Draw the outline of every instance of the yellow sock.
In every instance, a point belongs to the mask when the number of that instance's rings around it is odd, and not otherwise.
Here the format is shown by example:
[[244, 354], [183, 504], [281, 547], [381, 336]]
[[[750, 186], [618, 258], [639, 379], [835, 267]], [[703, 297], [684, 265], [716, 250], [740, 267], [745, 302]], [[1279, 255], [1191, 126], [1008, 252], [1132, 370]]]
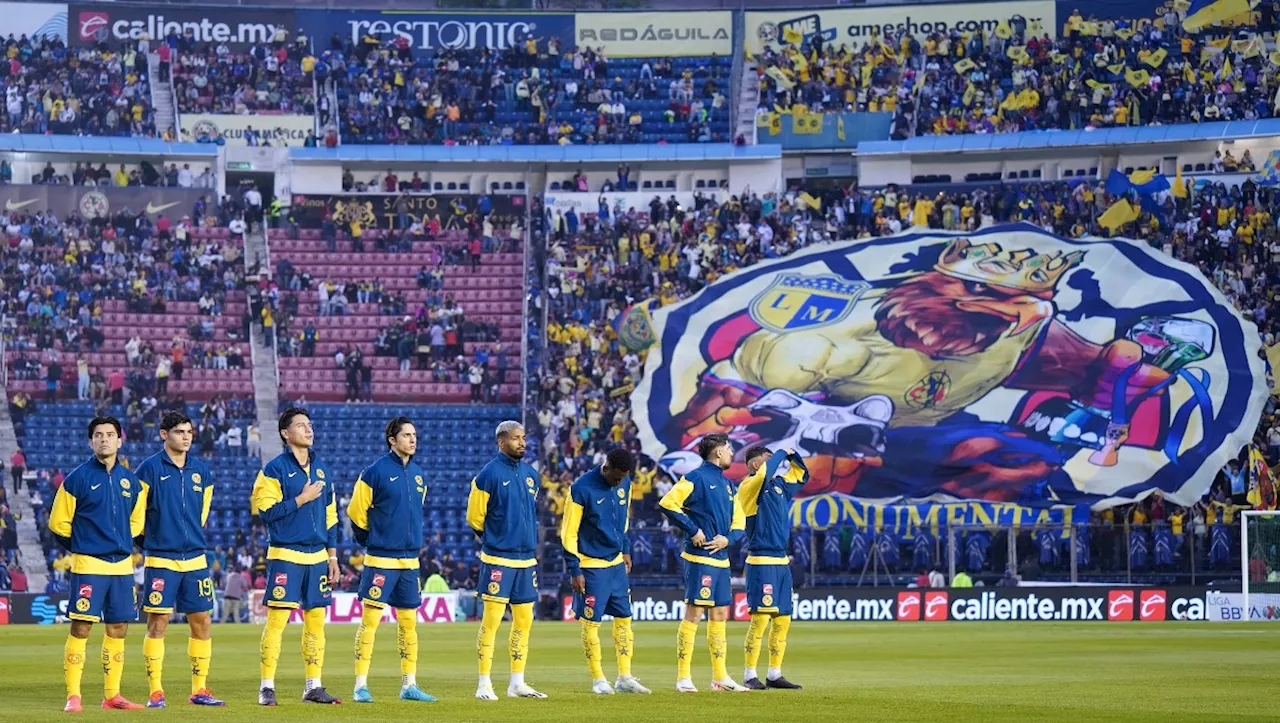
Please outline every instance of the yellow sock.
[[580, 620], [581, 626], [581, 639], [589, 670], [592, 676], [592, 680], [601, 680], [605, 678], [602, 666], [602, 655], [599, 634], [600, 623], [584, 620]]
[[791, 621], [791, 616], [777, 616], [773, 620], [770, 636], [769, 648], [771, 669], [781, 669], [787, 645], [787, 636]]
[[162, 671], [165, 652], [164, 638], [152, 638], [148, 636], [143, 639], [142, 649], [145, 675], [148, 683], [149, 693], [153, 694], [163, 690], [162, 679]]
[[85, 663], [85, 655], [87, 644], [87, 639], [78, 638], [68, 635], [64, 648], [64, 677], [68, 697], [81, 695], [81, 684]]
[[677, 640], [678, 674], [678, 679], [691, 678], [691, 658], [694, 650], [698, 624], [683, 619], [679, 626]]
[[479, 662], [479, 675], [484, 676], [490, 675], [493, 660], [494, 648], [498, 629], [502, 621], [505, 605], [494, 602], [484, 602], [481, 624], [477, 639], [477, 650]]
[[533, 620], [533, 603], [525, 603], [511, 606], [512, 612], [512, 626], [509, 641], [509, 649], [512, 673], [523, 673], [528, 659], [529, 651], [529, 642]]
[[626, 677], [631, 676], [631, 664], [634, 641], [631, 625], [631, 618], [615, 618], [613, 624], [613, 638], [617, 660], [619, 676]]
[[207, 682], [211, 661], [211, 655], [212, 643], [211, 639], [202, 640], [194, 638], [189, 638], [187, 651], [191, 664], [192, 675], [191, 688], [192, 696], [208, 688]]
[[282, 608], [267, 608], [267, 620], [263, 632], [260, 645], [260, 677], [266, 681], [274, 680], [281, 651], [283, 635], [291, 610]]
[[382, 615], [382, 608], [373, 606], [365, 606], [361, 621], [357, 629], [355, 639], [355, 675], [360, 676], [367, 676], [371, 664], [374, 647], [376, 631]]
[[726, 622], [722, 621], [708, 621], [707, 640], [712, 663], [713, 680], [722, 680], [728, 677], [727, 668]]
[[771, 618], [769, 613], [755, 613], [751, 615], [744, 644], [745, 668], [752, 671], [756, 668], [760, 655], [763, 636]]
[[101, 652], [104, 675], [104, 699], [109, 700], [120, 694], [120, 687], [123, 671], [125, 642], [124, 638], [115, 638], [104, 635]]
[[397, 609], [397, 644], [400, 655], [400, 667], [402, 676], [416, 676], [416, 672], [418, 657], [418, 637], [416, 629], [416, 618], [417, 610], [413, 608]]
[[302, 652], [304, 664], [304, 676], [309, 679], [321, 679], [325, 650], [324, 608], [317, 608], [305, 611], [302, 645]]

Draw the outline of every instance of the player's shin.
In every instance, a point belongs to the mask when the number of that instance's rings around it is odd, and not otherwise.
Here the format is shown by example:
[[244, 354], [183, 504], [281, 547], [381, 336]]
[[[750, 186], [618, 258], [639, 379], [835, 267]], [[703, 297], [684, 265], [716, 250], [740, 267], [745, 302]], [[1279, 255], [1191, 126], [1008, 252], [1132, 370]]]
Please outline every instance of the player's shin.
[[162, 637], [153, 638], [148, 634], [143, 640], [142, 650], [144, 669], [150, 695], [163, 690], [162, 679], [163, 662], [165, 654], [165, 643]]
[[744, 682], [753, 679], [758, 679], [756, 668], [760, 655], [764, 634], [771, 616], [767, 613], [753, 613], [750, 619], [744, 645], [745, 668], [744, 673]]
[[263, 631], [260, 646], [260, 674], [261, 682], [260, 687], [274, 689], [274, 680], [281, 652], [283, 635], [290, 613], [290, 609], [278, 608], [268, 608], [266, 624]]
[[687, 620], [681, 620], [677, 637], [678, 679], [683, 680], [691, 677], [692, 656], [694, 651], [696, 635], [698, 630], [698, 624]]
[[491, 672], [495, 643], [499, 627], [501, 623], [505, 606], [501, 603], [485, 601], [483, 605], [483, 611], [480, 629], [477, 638], [477, 648], [479, 675], [483, 681], [488, 681]]
[[599, 623], [584, 619], [580, 621], [581, 627], [581, 639], [584, 652], [593, 681], [601, 681], [605, 679], [602, 664], [602, 655], [599, 634]]
[[104, 700], [111, 700], [120, 694], [121, 681], [123, 673], [124, 661], [125, 639], [104, 635], [101, 652], [101, 658], [104, 674]]
[[413, 608], [397, 609], [397, 643], [400, 656], [400, 666], [402, 677], [402, 688], [416, 685], [416, 672], [418, 657], [418, 636], [416, 628], [416, 618], [417, 610]]
[[713, 680], [718, 681], [728, 678], [727, 663], [726, 621], [708, 620], [707, 641], [712, 663]]
[[624, 678], [632, 676], [631, 665], [634, 640], [630, 618], [615, 618], [613, 622], [613, 640], [617, 659], [618, 675]]
[[357, 690], [367, 685], [367, 676], [371, 664], [377, 627], [381, 619], [382, 608], [371, 605], [366, 605], [359, 625], [356, 632], [355, 643], [355, 686]]
[[782, 677], [781, 669], [787, 645], [787, 637], [791, 621], [791, 616], [778, 616], [773, 619], [769, 643], [769, 665], [768, 678], [772, 680]]
[[323, 687], [321, 678], [325, 651], [324, 608], [315, 608], [304, 612], [304, 625], [302, 643], [302, 651], [306, 681], [306, 690]]
[[191, 686], [191, 695], [196, 695], [208, 688], [207, 679], [211, 663], [212, 639], [201, 639], [190, 637], [188, 643], [187, 651], [191, 666], [192, 675]]
[[81, 696], [81, 684], [85, 663], [85, 656], [87, 644], [87, 639], [68, 635], [64, 648], [64, 677], [68, 698]]
[[511, 662], [512, 684], [517, 685], [523, 683], [524, 673], [529, 653], [529, 645], [533, 619], [533, 603], [511, 604], [512, 616], [512, 625], [509, 640], [509, 650]]

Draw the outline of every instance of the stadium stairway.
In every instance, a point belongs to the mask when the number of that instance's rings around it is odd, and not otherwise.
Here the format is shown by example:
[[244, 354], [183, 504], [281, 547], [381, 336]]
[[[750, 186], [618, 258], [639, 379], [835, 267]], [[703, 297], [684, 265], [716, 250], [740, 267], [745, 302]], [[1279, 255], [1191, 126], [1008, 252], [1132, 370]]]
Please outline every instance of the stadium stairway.
[[168, 128], [177, 128], [177, 117], [173, 89], [171, 81], [161, 81], [159, 69], [160, 63], [158, 53], [148, 53], [148, 65], [149, 85], [155, 124], [158, 133], [163, 134]]
[[[279, 379], [278, 356], [274, 345], [266, 345], [261, 327], [256, 324], [250, 324], [250, 343], [252, 359], [252, 374], [257, 422], [261, 435], [261, 456], [264, 461], [271, 460], [282, 452], [282, 441], [275, 432], [277, 428], [279, 401]], [[263, 268], [270, 268], [265, 232], [261, 225], [256, 225], [245, 237], [245, 260], [248, 265], [251, 259], [263, 259]]]
[[[36, 515], [31, 503], [29, 495], [25, 491], [20, 494], [15, 494], [10, 497], [11, 512], [16, 516], [20, 561], [28, 576], [30, 590], [43, 591], [47, 582], [47, 576], [36, 523]], [[18, 442], [7, 403], [0, 405], [0, 458], [7, 462], [17, 449]], [[0, 477], [0, 482], [10, 489], [10, 473], [8, 469]]]
[[753, 144], [757, 143], [756, 124], [756, 113], [760, 96], [760, 84], [756, 61], [745, 61], [743, 65], [739, 94], [737, 100], [737, 109], [734, 137], [743, 136], [748, 144]]

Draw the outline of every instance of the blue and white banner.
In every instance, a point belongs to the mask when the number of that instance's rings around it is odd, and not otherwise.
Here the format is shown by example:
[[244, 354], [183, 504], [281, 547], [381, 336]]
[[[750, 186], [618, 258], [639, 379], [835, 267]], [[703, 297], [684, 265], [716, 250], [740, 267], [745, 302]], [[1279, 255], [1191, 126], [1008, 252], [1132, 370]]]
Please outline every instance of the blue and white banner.
[[55, 36], [67, 43], [68, 35], [68, 5], [64, 3], [7, 3], [0, 3], [0, 17], [4, 17], [4, 34], [16, 37], [26, 36], [31, 39], [47, 36]]
[[330, 38], [335, 34], [358, 45], [367, 34], [385, 43], [399, 37], [407, 38], [413, 50], [472, 49], [487, 48], [498, 52], [522, 46], [528, 37], [544, 40], [556, 37], [564, 50], [574, 45], [575, 17], [574, 13], [547, 13], [375, 11], [326, 10], [297, 10], [296, 15], [300, 26], [311, 39], [317, 53], [329, 47]]

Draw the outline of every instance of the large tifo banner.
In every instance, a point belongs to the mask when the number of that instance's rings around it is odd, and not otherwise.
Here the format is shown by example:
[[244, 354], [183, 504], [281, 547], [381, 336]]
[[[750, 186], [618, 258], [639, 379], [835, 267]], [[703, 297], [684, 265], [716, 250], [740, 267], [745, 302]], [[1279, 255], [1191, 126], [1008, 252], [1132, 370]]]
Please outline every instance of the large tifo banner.
[[136, 213], [142, 212], [153, 218], [162, 214], [170, 218], [180, 218], [191, 213], [196, 202], [204, 196], [212, 196], [213, 192], [208, 189], [74, 186], [0, 185], [0, 203], [6, 212], [21, 211], [29, 213], [40, 211], [53, 211], [60, 219], [74, 213], [86, 218], [103, 217], [125, 211]]
[[[327, 208], [330, 217], [337, 225], [344, 226], [358, 220], [365, 229], [396, 229], [398, 220], [397, 201], [403, 196], [408, 205], [407, 211], [411, 221], [417, 220], [426, 225], [433, 219], [438, 220], [442, 229], [464, 229], [480, 204], [481, 196], [465, 194], [376, 194], [315, 195], [299, 194], [292, 196], [291, 211], [299, 226], [306, 228], [320, 228]], [[508, 226], [517, 221], [522, 224], [526, 213], [524, 196], [506, 195], [489, 196], [491, 207], [491, 221], [498, 226]]]
[[[1245, 620], [1240, 593], [1193, 587], [1076, 586], [1048, 587], [1032, 586], [1024, 587], [927, 589], [909, 588], [803, 588], [793, 594], [793, 619], [800, 621], [861, 622], [993, 622], [1016, 621], [1052, 622], [1073, 621], [1120, 622], [1194, 621], [1228, 622]], [[677, 621], [683, 619], [685, 606], [683, 590], [636, 590], [632, 592], [632, 617], [638, 621]], [[1274, 607], [1250, 603], [1249, 621], [1280, 621], [1280, 609]], [[734, 620], [743, 621], [751, 619], [745, 592], [734, 591], [731, 613]], [[572, 597], [561, 598], [561, 619], [573, 620]]]
[[251, 10], [232, 7], [185, 7], [173, 5], [142, 5], [73, 3], [69, 5], [69, 45], [87, 48], [103, 41], [115, 46], [121, 41], [140, 39], [144, 33], [154, 40], [163, 38], [172, 30], [180, 37], [191, 36], [195, 42], [224, 43], [234, 52], [243, 52], [252, 46], [269, 44], [281, 30], [291, 37], [295, 29], [294, 12], [290, 10]]
[[197, 140], [203, 135], [220, 135], [226, 139], [227, 145], [238, 146], [246, 145], [245, 132], [251, 128], [258, 134], [259, 139], [269, 141], [274, 148], [283, 145], [302, 146], [309, 132], [314, 132], [314, 117], [307, 115], [243, 115], [186, 113], [181, 116], [181, 130], [185, 133], [190, 133], [193, 140]]
[[37, 38], [47, 36], [55, 36], [65, 40], [68, 35], [68, 6], [64, 3], [16, 3], [6, 2], [0, 4], [0, 17], [4, 17], [4, 32], [6, 36]]
[[732, 13], [728, 11], [700, 11], [696, 12], [652, 12], [580, 13], [576, 15], [576, 43], [578, 47], [603, 48], [609, 57], [663, 57], [730, 55], [733, 48]]
[[1189, 506], [1201, 498], [1222, 466], [1251, 440], [1267, 397], [1258, 331], [1195, 268], [1130, 239], [1063, 239], [1022, 223], [968, 233], [910, 233], [814, 248], [725, 276], [679, 304], [660, 308], [642, 338], [651, 340], [643, 379], [630, 398], [644, 451], [676, 476], [701, 463], [695, 451], [702, 434], [728, 433], [737, 453], [729, 477], [744, 477], [743, 453], [751, 445], [796, 449], [812, 475], [801, 496], [835, 495], [828, 507], [838, 510], [846, 497], [877, 505], [908, 501], [1014, 503], [1030, 507], [1115, 506], [1160, 490], [1173, 504]]
[[328, 46], [328, 39], [335, 34], [358, 45], [366, 35], [384, 42], [400, 37], [406, 38], [413, 50], [469, 49], [488, 48], [497, 52], [522, 46], [529, 37], [541, 39], [557, 37], [565, 50], [574, 44], [574, 13], [438, 12], [358, 10], [348, 11], [325, 9], [321, 10], [299, 10], [296, 14], [299, 25], [318, 45]]
[[964, 32], [991, 31], [1001, 22], [1019, 15], [1030, 23], [1039, 22], [1044, 33], [1053, 36], [1057, 31], [1056, 3], [1051, 0], [1020, 0], [1013, 2], [1006, 2], [877, 6], [854, 9], [792, 9], [779, 11], [745, 12], [745, 41], [748, 52], [759, 53], [765, 45], [771, 45], [776, 49], [785, 41], [787, 33], [798, 33], [805, 41], [817, 37], [837, 48], [841, 45], [856, 47], [891, 32], [897, 34], [904, 32], [921, 37], [934, 33], [948, 33], [954, 29]]

